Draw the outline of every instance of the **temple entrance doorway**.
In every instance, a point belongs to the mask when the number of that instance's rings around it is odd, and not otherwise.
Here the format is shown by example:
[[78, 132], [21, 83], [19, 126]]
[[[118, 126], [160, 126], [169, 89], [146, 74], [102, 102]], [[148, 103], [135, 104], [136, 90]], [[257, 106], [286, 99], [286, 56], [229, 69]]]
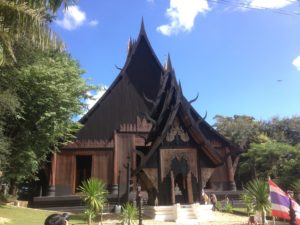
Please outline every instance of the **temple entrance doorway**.
[[76, 187], [75, 191], [77, 191], [77, 189], [82, 183], [84, 181], [88, 180], [91, 176], [92, 160], [92, 156], [76, 156]]
[[166, 148], [164, 149], [160, 149], [160, 176], [161, 183], [160, 184], [161, 190], [159, 193], [159, 201], [163, 204], [174, 204], [178, 203], [183, 204], [193, 204], [194, 200], [198, 200], [198, 177], [197, 154], [197, 150], [193, 148]]
[[180, 173], [178, 174], [177, 174], [174, 180], [175, 185], [174, 186], [175, 203], [186, 204], [188, 202], [187, 195], [187, 184], [186, 177], [185, 177]]
[[171, 169], [170, 174], [171, 172], [171, 192], [172, 204], [180, 203], [181, 204], [192, 204], [193, 202], [193, 195], [192, 184], [191, 173], [188, 164], [187, 160], [183, 158], [178, 159], [176, 156], [172, 161], [171, 164]]

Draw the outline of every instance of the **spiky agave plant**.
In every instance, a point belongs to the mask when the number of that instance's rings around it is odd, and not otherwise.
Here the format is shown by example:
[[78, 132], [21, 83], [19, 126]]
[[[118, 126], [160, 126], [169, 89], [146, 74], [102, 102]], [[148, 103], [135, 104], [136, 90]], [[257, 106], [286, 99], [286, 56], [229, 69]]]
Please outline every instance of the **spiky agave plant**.
[[126, 204], [122, 206], [122, 211], [121, 215], [122, 219], [122, 223], [125, 225], [133, 225], [135, 220], [137, 220], [138, 216], [138, 210], [134, 205], [130, 203], [126, 203]]
[[271, 208], [271, 204], [269, 200], [269, 188], [267, 182], [262, 179], [257, 178], [247, 183], [244, 194], [248, 196], [247, 198], [252, 199], [253, 199], [253, 210], [261, 212], [262, 224], [264, 225], [265, 223], [265, 213], [269, 211]]
[[[95, 214], [100, 213], [101, 217], [101, 222], [102, 220], [102, 214], [105, 204], [107, 200], [107, 195], [108, 193], [105, 186], [104, 182], [96, 178], [91, 178], [86, 181], [82, 182], [82, 184], [78, 189], [81, 193], [82, 198], [84, 201], [86, 205], [88, 210], [93, 211]], [[89, 216], [89, 221], [91, 221], [91, 219]], [[92, 215], [91, 212], [90, 215]]]
[[249, 194], [244, 192], [244, 193], [241, 194], [240, 199], [242, 200], [246, 207], [247, 213], [249, 216], [252, 212], [253, 214], [254, 208], [254, 200], [256, 200], [252, 198], [254, 197], [250, 195]]

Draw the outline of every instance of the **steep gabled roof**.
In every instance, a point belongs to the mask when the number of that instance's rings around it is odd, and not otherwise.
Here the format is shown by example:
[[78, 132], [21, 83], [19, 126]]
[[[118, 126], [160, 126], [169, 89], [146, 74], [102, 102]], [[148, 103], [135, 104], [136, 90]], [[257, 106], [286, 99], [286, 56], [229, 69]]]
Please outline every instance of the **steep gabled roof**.
[[106, 140], [111, 138], [113, 131], [119, 128], [120, 124], [129, 123], [135, 123], [137, 116], [149, 112], [151, 105], [142, 97], [145, 95], [151, 99], [155, 99], [160, 85], [161, 76], [163, 72], [163, 68], [156, 56], [150, 44], [146, 34], [143, 21], [142, 23], [137, 41], [130, 40], [128, 47], [128, 55], [124, 66], [115, 80], [99, 101], [82, 117], [80, 121], [85, 126], [77, 133], [77, 140], [90, 140], [99, 139]]
[[[193, 140], [211, 161], [213, 166], [217, 166], [223, 164], [225, 159], [228, 155], [226, 155], [226, 148], [230, 148], [230, 152], [237, 149], [232, 145], [216, 131], [195, 111], [191, 105], [192, 101], [188, 102], [183, 95], [180, 83], [177, 83], [174, 70], [171, 63], [170, 56], [168, 56], [168, 60], [164, 69], [165, 73], [161, 82], [157, 97], [155, 101], [151, 101], [146, 98], [152, 105], [152, 108], [149, 114], [146, 114], [146, 118], [152, 123], [152, 128], [146, 140], [146, 144], [150, 142], [150, 149], [142, 159], [140, 164], [136, 172], [139, 172], [166, 138], [167, 134], [175, 120], [176, 116], [180, 118], [183, 123], [185, 129]], [[222, 154], [211, 144], [217, 142], [223, 149]]]
[[212, 128], [195, 110], [183, 95], [180, 84], [176, 80], [175, 73], [169, 56], [166, 64], [164, 68], [160, 63], [155, 54], [150, 44], [146, 34], [143, 21], [142, 23], [137, 41], [131, 40], [129, 41], [127, 58], [124, 66], [112, 84], [103, 96], [86, 115], [82, 117], [80, 121], [84, 126], [77, 134], [77, 141], [94, 141], [107, 140], [111, 139], [113, 132], [119, 128], [121, 124], [134, 124], [138, 116], [144, 115], [153, 125], [146, 141], [150, 145], [150, 149], [147, 154], [142, 160], [138, 170], [140, 170], [147, 161], [159, 147], [165, 138], [174, 121], [175, 117], [179, 117], [183, 123], [185, 128], [194, 141], [215, 166], [222, 164], [224, 160], [224, 151], [220, 153], [212, 143], [218, 143], [223, 149], [230, 148], [230, 153], [239, 154], [239, 148], [230, 144], [226, 139]]

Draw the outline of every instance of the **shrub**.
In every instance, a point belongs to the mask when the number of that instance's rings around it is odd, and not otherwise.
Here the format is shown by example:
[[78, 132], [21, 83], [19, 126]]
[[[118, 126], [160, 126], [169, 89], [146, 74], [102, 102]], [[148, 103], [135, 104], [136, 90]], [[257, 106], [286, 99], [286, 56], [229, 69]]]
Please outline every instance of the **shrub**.
[[105, 184], [100, 180], [96, 178], [91, 178], [86, 181], [82, 182], [82, 184], [78, 189], [81, 193], [83, 199], [85, 203], [87, 208], [86, 213], [86, 215], [89, 215], [89, 224], [91, 224], [91, 219], [92, 221], [93, 216], [100, 212], [101, 218], [100, 220], [102, 221], [102, 215], [103, 209], [105, 205], [108, 192], [107, 191], [105, 187]]
[[217, 201], [215, 206], [216, 210], [221, 211], [222, 211], [222, 205], [220, 201]]
[[17, 200], [17, 196], [9, 195], [10, 194], [3, 195], [5, 194], [0, 193], [0, 203], [8, 203], [13, 202]]
[[231, 203], [226, 203], [223, 208], [223, 211], [227, 213], [232, 213], [233, 211], [233, 207]]
[[122, 219], [122, 223], [125, 225], [133, 225], [135, 220], [137, 220], [138, 216], [138, 210], [134, 205], [130, 203], [126, 203], [122, 208], [122, 212], [121, 215]]

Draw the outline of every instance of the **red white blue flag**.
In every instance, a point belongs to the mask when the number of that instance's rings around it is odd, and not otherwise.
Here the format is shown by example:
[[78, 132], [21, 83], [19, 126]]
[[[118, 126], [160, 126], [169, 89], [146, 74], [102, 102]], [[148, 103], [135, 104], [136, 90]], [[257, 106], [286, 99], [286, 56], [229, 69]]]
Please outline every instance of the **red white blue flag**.
[[[286, 193], [279, 188], [273, 181], [269, 180], [270, 193], [271, 203], [272, 212], [272, 216], [290, 220], [290, 205], [291, 203], [294, 210], [295, 212], [295, 218], [296, 222], [300, 225], [300, 208], [298, 204]], [[292, 203], [289, 202], [291, 198], [291, 202]]]

